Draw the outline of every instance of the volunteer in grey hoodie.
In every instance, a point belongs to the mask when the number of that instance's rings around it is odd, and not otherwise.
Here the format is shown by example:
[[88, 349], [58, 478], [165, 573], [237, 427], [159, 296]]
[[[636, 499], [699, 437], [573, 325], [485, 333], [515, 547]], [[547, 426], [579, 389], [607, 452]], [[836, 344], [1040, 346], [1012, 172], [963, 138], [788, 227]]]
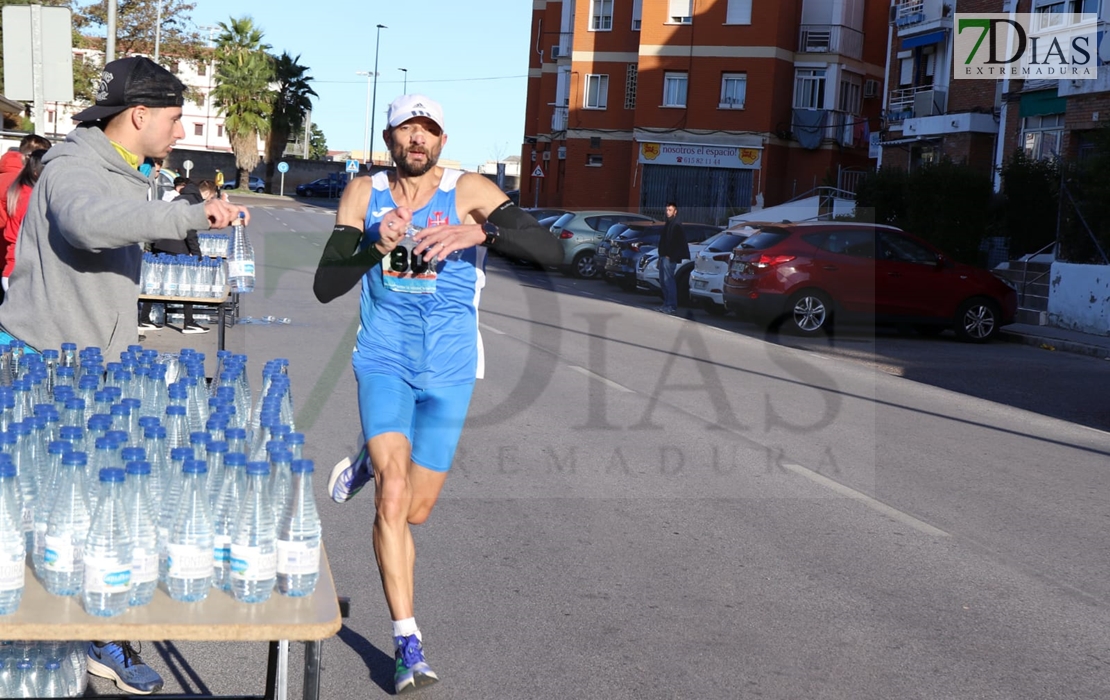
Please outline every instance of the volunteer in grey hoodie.
[[[145, 57], [130, 57], [107, 63], [101, 77], [95, 104], [73, 117], [80, 125], [46, 155], [44, 169], [33, 191], [17, 245], [15, 267], [9, 279], [9, 291], [0, 310], [0, 344], [19, 338], [35, 350], [60, 347], [63, 342], [75, 342], [78, 347], [99, 346], [110, 360], [137, 340], [136, 310], [142, 253], [140, 243], [166, 239], [184, 239], [190, 229], [224, 228], [232, 224], [242, 209], [217, 198], [196, 205], [184, 201], [164, 202], [157, 196], [154, 180], [138, 172], [144, 158], [165, 158], [185, 132], [180, 124], [184, 85], [171, 73]], [[122, 690], [140, 694], [158, 692], [164, 680], [144, 662], [129, 642], [90, 642], [87, 652], [89, 673], [114, 680]]]
[[181, 121], [184, 85], [170, 72], [145, 57], [128, 57], [108, 63], [100, 79], [95, 105], [74, 116], [79, 125], [44, 157], [45, 168], [32, 194], [17, 245], [15, 266], [9, 280], [9, 292], [0, 309], [0, 344], [16, 337], [35, 349], [58, 348], [64, 342], [100, 347], [110, 361], [137, 340], [136, 310], [143, 243], [166, 239], [184, 239], [189, 230], [221, 229], [232, 224], [243, 208], [215, 198], [200, 204], [160, 201], [153, 179], [140, 174], [139, 167], [146, 158], [165, 158], [184, 133]]

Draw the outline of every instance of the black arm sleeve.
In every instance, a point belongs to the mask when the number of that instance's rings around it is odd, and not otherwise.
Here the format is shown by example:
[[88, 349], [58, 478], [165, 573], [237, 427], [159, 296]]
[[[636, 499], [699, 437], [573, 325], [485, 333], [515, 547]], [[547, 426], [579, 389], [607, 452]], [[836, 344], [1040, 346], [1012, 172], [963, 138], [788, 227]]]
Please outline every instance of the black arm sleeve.
[[493, 246], [497, 251], [511, 257], [529, 260], [544, 265], [557, 265], [563, 263], [563, 248], [548, 229], [539, 224], [536, 219], [510, 201], [506, 201], [489, 215], [487, 220], [498, 227], [499, 234]]
[[381, 261], [384, 257], [377, 247], [372, 245], [361, 252], [357, 249], [364, 232], [352, 226], [336, 225], [326, 245], [314, 277], [313, 291], [316, 297], [321, 303], [326, 303], [346, 293], [356, 285], [367, 272]]

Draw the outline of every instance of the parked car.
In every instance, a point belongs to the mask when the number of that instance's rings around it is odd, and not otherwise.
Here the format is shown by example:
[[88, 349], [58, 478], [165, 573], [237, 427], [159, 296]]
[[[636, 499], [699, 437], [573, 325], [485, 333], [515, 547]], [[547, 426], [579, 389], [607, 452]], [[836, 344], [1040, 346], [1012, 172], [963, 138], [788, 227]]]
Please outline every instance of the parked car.
[[599, 272], [597, 276], [607, 282], [612, 282], [612, 279], [605, 270], [606, 263], [611, 246], [613, 241], [628, 229], [630, 221], [615, 224], [608, 229], [602, 239], [598, 244], [594, 257], [594, 263]]
[[[522, 210], [530, 214], [539, 221], [545, 219], [555, 219], [569, 212], [568, 210], [559, 208], [532, 208], [526, 207]], [[551, 228], [549, 224], [547, 228]]]
[[[535, 217], [540, 225], [548, 229], [562, 214], [566, 213], [565, 210], [557, 210], [541, 209], [531, 210], [525, 209]], [[544, 266], [530, 260], [526, 260], [507, 256], [503, 256], [507, 259], [520, 265], [529, 266], [539, 269], [544, 269]], [[491, 254], [500, 255], [499, 252], [492, 248], [488, 250]]]
[[[263, 192], [265, 189], [265, 184], [262, 178], [255, 176], [249, 176], [248, 181], [248, 189], [253, 192]], [[229, 190], [238, 189], [238, 179], [230, 182], [225, 182], [222, 189]]]
[[608, 229], [615, 223], [634, 221], [652, 222], [651, 217], [626, 212], [598, 210], [569, 212], [561, 217], [552, 225], [550, 229], [564, 247], [564, 257], [561, 269], [568, 274], [585, 279], [596, 277], [599, 271], [594, 264], [594, 255], [598, 244]]
[[336, 197], [340, 196], [345, 189], [346, 183], [344, 180], [329, 178], [325, 177], [306, 183], [296, 186], [295, 191], [298, 196], [311, 197], [321, 196]]
[[1016, 291], [986, 270], [955, 262], [926, 242], [894, 227], [843, 222], [817, 222], [790, 224], [764, 224], [734, 250], [724, 288], [726, 307], [775, 328], [783, 324], [804, 336], [832, 332], [834, 321], [855, 317], [879, 323], [911, 324], [920, 332], [933, 335], [951, 327], [962, 341], [985, 342], [996, 336], [1000, 327], [1013, 321], [1017, 307]]
[[706, 246], [694, 255], [693, 266], [689, 276], [689, 295], [692, 304], [700, 304], [711, 315], [720, 316], [727, 313], [723, 296], [724, 281], [733, 249], [737, 247], [756, 230], [749, 226], [743, 225], [725, 231], [706, 242]]
[[[604, 271], [623, 288], [627, 290], [635, 289], [637, 283], [636, 274], [640, 256], [648, 249], [657, 247], [665, 224], [661, 223], [630, 224], [628, 229], [612, 241]], [[688, 244], [700, 243], [720, 231], [720, 227], [705, 224], [687, 223], [682, 225]], [[685, 278], [689, 275], [689, 268], [682, 273]], [[679, 278], [679, 269], [676, 267], [676, 282]]]
[[[690, 243], [690, 247], [692, 259], [685, 260], [676, 267], [676, 287], [679, 306], [687, 306], [703, 302], [700, 298], [693, 296], [694, 275], [698, 258], [704, 252], [708, 251], [712, 254], [730, 255], [732, 250], [748, 235], [731, 231], [721, 231], [700, 243]], [[658, 249], [654, 249], [642, 255], [638, 264], [637, 277], [637, 288], [662, 295], [662, 291], [658, 269]], [[727, 264], [722, 267], [718, 289], [723, 280]], [[719, 308], [724, 311], [723, 305]]]

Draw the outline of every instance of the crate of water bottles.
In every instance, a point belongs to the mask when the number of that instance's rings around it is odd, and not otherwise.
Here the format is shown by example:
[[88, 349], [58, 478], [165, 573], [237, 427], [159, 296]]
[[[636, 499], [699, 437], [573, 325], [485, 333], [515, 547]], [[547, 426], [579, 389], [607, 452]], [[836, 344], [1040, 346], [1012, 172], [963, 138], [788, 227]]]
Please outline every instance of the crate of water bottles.
[[75, 697], [83, 693], [86, 683], [86, 658], [85, 643], [72, 642], [1, 641], [0, 646], [0, 698], [48, 698]]
[[228, 234], [212, 233], [198, 233], [198, 239], [202, 255], [207, 257], [224, 258], [228, 256], [231, 238]]
[[27, 557], [36, 580], [52, 595], [76, 597], [89, 616], [114, 617], [150, 603], [160, 585], [172, 601], [203, 601], [213, 590], [246, 603], [265, 602], [273, 592], [294, 597], [312, 595], [321, 571], [321, 528], [312, 492], [313, 463], [303, 458], [304, 434], [296, 432], [288, 359], [267, 361], [260, 390], [252, 394], [245, 355], [219, 351], [214, 381], [206, 382], [204, 354], [189, 349], [169, 355], [131, 345], [118, 362], [106, 363], [98, 348], [77, 349], [73, 344], [36, 354], [17, 341], [0, 347], [0, 616], [18, 611], [24, 587]]
[[188, 255], [173, 255], [161, 253], [145, 253], [143, 257], [140, 280], [141, 294], [145, 296], [157, 296], [183, 298], [223, 300], [227, 295], [228, 269], [224, 262], [217, 258], [199, 258]]

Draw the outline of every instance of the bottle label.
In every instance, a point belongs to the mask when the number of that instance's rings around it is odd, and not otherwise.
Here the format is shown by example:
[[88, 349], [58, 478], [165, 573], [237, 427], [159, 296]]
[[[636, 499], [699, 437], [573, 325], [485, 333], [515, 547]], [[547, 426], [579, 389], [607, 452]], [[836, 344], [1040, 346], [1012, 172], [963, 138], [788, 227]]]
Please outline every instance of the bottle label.
[[44, 562], [47, 570], [56, 573], [74, 573], [80, 569], [82, 562], [82, 549], [74, 546], [69, 536], [62, 537], [46, 535], [45, 542]]
[[219, 565], [230, 561], [231, 536], [227, 535], [221, 535], [217, 534], [214, 539], [214, 555], [215, 563]]
[[318, 539], [310, 541], [290, 541], [277, 540], [277, 547], [278, 558], [277, 563], [277, 573], [287, 575], [309, 575], [319, 573], [320, 551], [320, 543]]
[[230, 549], [230, 557], [232, 578], [250, 581], [265, 581], [276, 577], [277, 557], [276, 549], [271, 548], [268, 552], [264, 552], [262, 547], [242, 545], [237, 545], [233, 543]]
[[33, 548], [35, 555], [44, 555], [46, 544], [46, 535], [48, 524], [47, 522], [34, 522]]
[[98, 594], [113, 594], [130, 590], [131, 584], [131, 576], [130, 561], [122, 562], [115, 557], [92, 555], [85, 557], [84, 564], [83, 587], [86, 592]]
[[436, 292], [437, 269], [438, 260], [434, 258], [430, 261], [424, 261], [424, 250], [419, 254], [413, 254], [413, 250], [418, 243], [411, 237], [421, 229], [410, 225], [405, 236], [381, 263], [384, 286], [392, 291], [403, 293], [431, 294]]
[[214, 559], [212, 549], [196, 545], [174, 544], [167, 545], [168, 556], [167, 561], [169, 577], [181, 579], [198, 579], [212, 576], [214, 568]]
[[34, 511], [33, 506], [28, 503], [24, 505], [21, 516], [22, 530], [25, 533], [29, 533], [33, 532], [34, 526]]
[[180, 296], [188, 297], [193, 295], [194, 290], [194, 286], [190, 283], [182, 282], [184, 283], [179, 284], [178, 289]]
[[228, 260], [229, 277], [254, 277], [255, 273], [255, 265], [253, 261], [245, 260]]
[[131, 578], [132, 584], [137, 585], [157, 581], [159, 574], [159, 557], [156, 550], [139, 547], [134, 547], [132, 551]]
[[25, 582], [25, 565], [22, 557], [16, 560], [0, 561], [0, 591], [12, 591], [24, 588]]

